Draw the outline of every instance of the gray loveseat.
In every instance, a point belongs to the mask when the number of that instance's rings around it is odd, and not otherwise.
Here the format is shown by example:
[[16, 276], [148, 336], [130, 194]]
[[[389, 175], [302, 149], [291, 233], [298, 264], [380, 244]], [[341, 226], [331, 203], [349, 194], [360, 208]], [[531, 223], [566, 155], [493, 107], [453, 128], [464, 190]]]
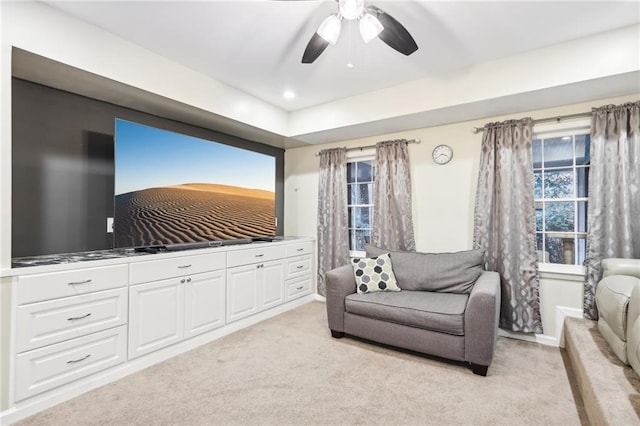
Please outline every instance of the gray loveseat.
[[470, 363], [473, 373], [485, 376], [493, 358], [500, 306], [500, 279], [497, 273], [484, 270], [484, 253], [477, 250], [437, 254], [389, 251], [367, 245], [367, 258], [376, 257], [389, 252], [396, 279], [401, 291], [386, 291], [361, 294], [357, 292], [353, 266], [348, 265], [329, 271], [325, 275], [328, 322], [333, 337], [340, 338], [346, 334], [418, 352]]

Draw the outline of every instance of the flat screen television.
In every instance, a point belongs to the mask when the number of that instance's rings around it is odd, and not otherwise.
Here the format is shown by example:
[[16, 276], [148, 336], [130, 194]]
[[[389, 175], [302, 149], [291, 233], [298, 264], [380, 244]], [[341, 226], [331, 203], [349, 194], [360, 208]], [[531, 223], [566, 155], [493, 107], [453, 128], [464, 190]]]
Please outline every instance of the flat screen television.
[[116, 248], [164, 246], [206, 242], [244, 240], [251, 238], [274, 236], [276, 231], [276, 204], [275, 200], [276, 160], [273, 156], [119, 119], [115, 120], [115, 173], [114, 244]]

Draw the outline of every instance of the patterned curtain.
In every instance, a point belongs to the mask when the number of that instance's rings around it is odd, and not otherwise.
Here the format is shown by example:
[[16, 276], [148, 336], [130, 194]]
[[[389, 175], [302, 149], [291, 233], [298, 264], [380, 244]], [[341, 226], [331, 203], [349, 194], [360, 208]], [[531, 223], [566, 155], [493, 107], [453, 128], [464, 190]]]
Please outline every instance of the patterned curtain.
[[319, 191], [318, 204], [318, 276], [317, 285], [319, 294], [325, 296], [325, 291], [324, 273], [339, 266], [348, 264], [349, 256], [347, 198], [347, 174], [346, 148], [340, 148], [320, 151]]
[[372, 241], [373, 245], [391, 250], [415, 251], [415, 244], [412, 215], [411, 182], [407, 140], [397, 140], [380, 142], [376, 144], [374, 190], [374, 223]]
[[526, 119], [485, 124], [482, 145], [482, 150], [474, 219], [474, 248], [484, 250], [487, 269], [499, 272], [501, 277], [501, 302], [500, 327], [517, 332], [543, 333], [540, 311], [538, 268], [535, 235], [535, 218], [532, 153], [532, 119]]
[[598, 314], [594, 298], [597, 284], [602, 277], [601, 260], [609, 257], [632, 258], [640, 258], [640, 101], [617, 106], [610, 105], [593, 109], [591, 124], [591, 143], [590, 150], [591, 162], [588, 191], [589, 195], [587, 249], [585, 262], [586, 272], [584, 291], [584, 317], [597, 320]]

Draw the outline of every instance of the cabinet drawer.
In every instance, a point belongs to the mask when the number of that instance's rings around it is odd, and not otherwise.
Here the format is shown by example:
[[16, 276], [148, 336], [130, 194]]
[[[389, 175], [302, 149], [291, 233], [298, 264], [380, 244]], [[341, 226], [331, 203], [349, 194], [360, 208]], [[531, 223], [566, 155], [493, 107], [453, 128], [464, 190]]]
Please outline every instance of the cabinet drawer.
[[82, 294], [127, 286], [128, 280], [128, 265], [109, 266], [43, 274], [20, 276], [18, 280], [18, 287], [17, 294], [18, 304], [23, 304]]
[[286, 247], [286, 256], [288, 257], [312, 254], [313, 250], [313, 241], [307, 241], [303, 242], [289, 244]]
[[27, 352], [17, 355], [15, 380], [16, 400], [21, 400], [119, 364], [126, 361], [126, 325], [115, 328]]
[[304, 295], [311, 293], [312, 283], [312, 276], [307, 276], [288, 280], [286, 282], [286, 301], [291, 300]]
[[187, 256], [134, 263], [130, 265], [130, 272], [131, 284], [136, 284], [194, 274], [222, 269], [226, 267], [226, 260], [224, 252]]
[[232, 267], [255, 263], [262, 262], [284, 258], [285, 256], [285, 246], [281, 245], [275, 246], [270, 246], [265, 244], [264, 246], [243, 250], [231, 251], [227, 253], [227, 266]]
[[121, 325], [126, 323], [127, 315], [127, 288], [121, 288], [83, 295], [19, 306], [17, 310], [17, 321], [20, 331], [17, 335], [17, 353], [22, 352]]
[[298, 275], [310, 272], [311, 268], [311, 255], [305, 256], [298, 256], [300, 257], [287, 258], [285, 266], [286, 278], [292, 278]]

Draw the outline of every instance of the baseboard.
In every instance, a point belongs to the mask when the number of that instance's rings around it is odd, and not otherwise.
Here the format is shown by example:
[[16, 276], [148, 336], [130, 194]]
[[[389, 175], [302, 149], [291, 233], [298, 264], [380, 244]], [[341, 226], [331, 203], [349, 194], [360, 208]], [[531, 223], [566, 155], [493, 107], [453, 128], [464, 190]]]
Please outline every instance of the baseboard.
[[326, 303], [326, 297], [318, 294], [315, 294], [315, 300], [321, 302]]
[[223, 337], [303, 305], [317, 300], [315, 294], [310, 294], [300, 298], [249, 317], [230, 323], [222, 327], [143, 356], [128, 361], [122, 364], [46, 392], [16, 403], [8, 409], [0, 413], [0, 425], [9, 425], [44, 410], [71, 399], [92, 390], [171, 358], [178, 355], [219, 339]]
[[558, 340], [553, 336], [546, 335], [542, 334], [524, 333], [511, 331], [510, 330], [498, 329], [498, 336], [519, 340], [551, 346], [558, 347]]

